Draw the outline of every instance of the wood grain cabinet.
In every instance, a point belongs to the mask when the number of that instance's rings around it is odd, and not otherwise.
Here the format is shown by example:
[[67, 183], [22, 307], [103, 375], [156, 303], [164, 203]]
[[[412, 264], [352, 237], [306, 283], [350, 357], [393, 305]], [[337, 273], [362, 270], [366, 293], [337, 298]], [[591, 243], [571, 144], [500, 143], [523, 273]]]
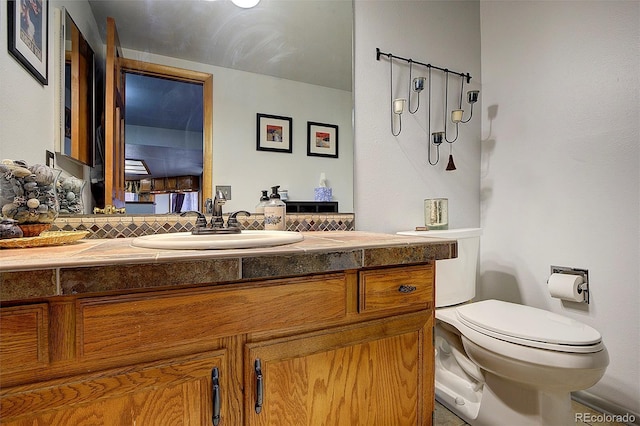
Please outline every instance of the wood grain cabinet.
[[425, 399], [433, 399], [431, 356], [431, 333], [432, 321], [427, 313], [420, 313], [340, 327], [306, 335], [247, 344], [245, 351], [245, 381], [248, 390], [245, 394], [245, 417], [247, 425], [416, 425], [429, 424], [433, 405]]
[[[431, 425], [433, 408], [433, 264], [342, 272], [293, 278], [243, 282], [227, 285], [89, 297], [73, 297], [30, 305], [1, 308], [0, 383], [0, 424], [13, 425], [89, 424], [112, 425], [349, 425]], [[21, 356], [26, 360], [25, 369], [19, 369]]]
[[214, 399], [220, 397], [212, 392], [212, 375], [226, 365], [224, 354], [213, 353], [143, 364], [29, 385], [15, 387], [2, 394], [2, 424], [19, 426], [24, 425], [188, 425], [197, 426], [211, 424], [214, 413], [218, 416], [222, 409], [219, 404], [214, 412]]

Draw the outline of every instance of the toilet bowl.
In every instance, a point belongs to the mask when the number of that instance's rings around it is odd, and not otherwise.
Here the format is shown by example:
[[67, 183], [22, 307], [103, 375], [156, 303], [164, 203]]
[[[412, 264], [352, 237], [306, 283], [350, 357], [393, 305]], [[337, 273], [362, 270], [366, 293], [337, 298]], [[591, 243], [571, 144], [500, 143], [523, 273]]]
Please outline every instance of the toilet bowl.
[[[409, 231], [402, 234], [458, 240], [458, 258], [436, 262], [436, 302], [435, 355], [436, 399], [471, 425], [572, 425], [570, 392], [591, 387], [603, 376], [609, 361], [607, 350], [598, 331], [573, 319], [537, 308], [496, 300], [469, 302], [475, 295], [475, 281], [480, 228], [445, 231]], [[439, 289], [445, 289], [444, 296], [438, 297]]]

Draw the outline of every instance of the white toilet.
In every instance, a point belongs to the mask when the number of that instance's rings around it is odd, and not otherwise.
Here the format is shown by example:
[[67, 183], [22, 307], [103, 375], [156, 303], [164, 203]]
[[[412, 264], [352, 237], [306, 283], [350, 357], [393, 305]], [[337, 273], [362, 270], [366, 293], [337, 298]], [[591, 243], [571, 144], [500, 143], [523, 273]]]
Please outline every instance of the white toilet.
[[539, 309], [501, 301], [491, 300], [469, 303], [474, 296], [481, 228], [434, 231], [406, 231], [399, 234], [458, 240], [458, 258], [436, 262], [436, 325], [435, 329], [436, 367], [436, 398], [471, 425], [575, 425], [571, 410], [570, 392], [585, 389], [597, 383], [603, 375], [609, 362], [608, 354], [598, 331], [573, 319]]

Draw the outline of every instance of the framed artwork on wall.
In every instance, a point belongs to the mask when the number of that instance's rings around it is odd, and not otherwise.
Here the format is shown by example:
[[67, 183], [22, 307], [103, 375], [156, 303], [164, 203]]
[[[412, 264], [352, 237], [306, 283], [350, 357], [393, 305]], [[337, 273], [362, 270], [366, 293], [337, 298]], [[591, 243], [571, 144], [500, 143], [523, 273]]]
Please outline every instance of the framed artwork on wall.
[[48, 48], [49, 44], [48, 27], [48, 16], [49, 0], [7, 0], [8, 37], [8, 51], [43, 85], [48, 85]]
[[257, 150], [262, 151], [268, 151], [292, 153], [292, 134], [291, 130], [292, 122], [292, 117], [287, 117], [263, 114], [257, 113]]
[[307, 156], [317, 156], [334, 158], [338, 158], [338, 126], [329, 124], [313, 122], [307, 122]]

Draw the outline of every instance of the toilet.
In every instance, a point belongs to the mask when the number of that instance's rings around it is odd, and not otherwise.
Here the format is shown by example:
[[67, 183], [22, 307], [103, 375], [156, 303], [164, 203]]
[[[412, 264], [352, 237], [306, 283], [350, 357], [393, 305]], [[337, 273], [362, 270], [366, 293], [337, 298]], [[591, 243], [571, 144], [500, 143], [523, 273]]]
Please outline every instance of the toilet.
[[609, 362], [608, 352], [598, 331], [573, 319], [537, 308], [496, 300], [471, 301], [475, 295], [479, 243], [481, 228], [402, 232], [398, 234], [458, 240], [458, 258], [436, 261], [435, 383], [437, 400], [471, 425], [575, 425], [572, 415], [570, 392], [589, 388], [601, 379]]

